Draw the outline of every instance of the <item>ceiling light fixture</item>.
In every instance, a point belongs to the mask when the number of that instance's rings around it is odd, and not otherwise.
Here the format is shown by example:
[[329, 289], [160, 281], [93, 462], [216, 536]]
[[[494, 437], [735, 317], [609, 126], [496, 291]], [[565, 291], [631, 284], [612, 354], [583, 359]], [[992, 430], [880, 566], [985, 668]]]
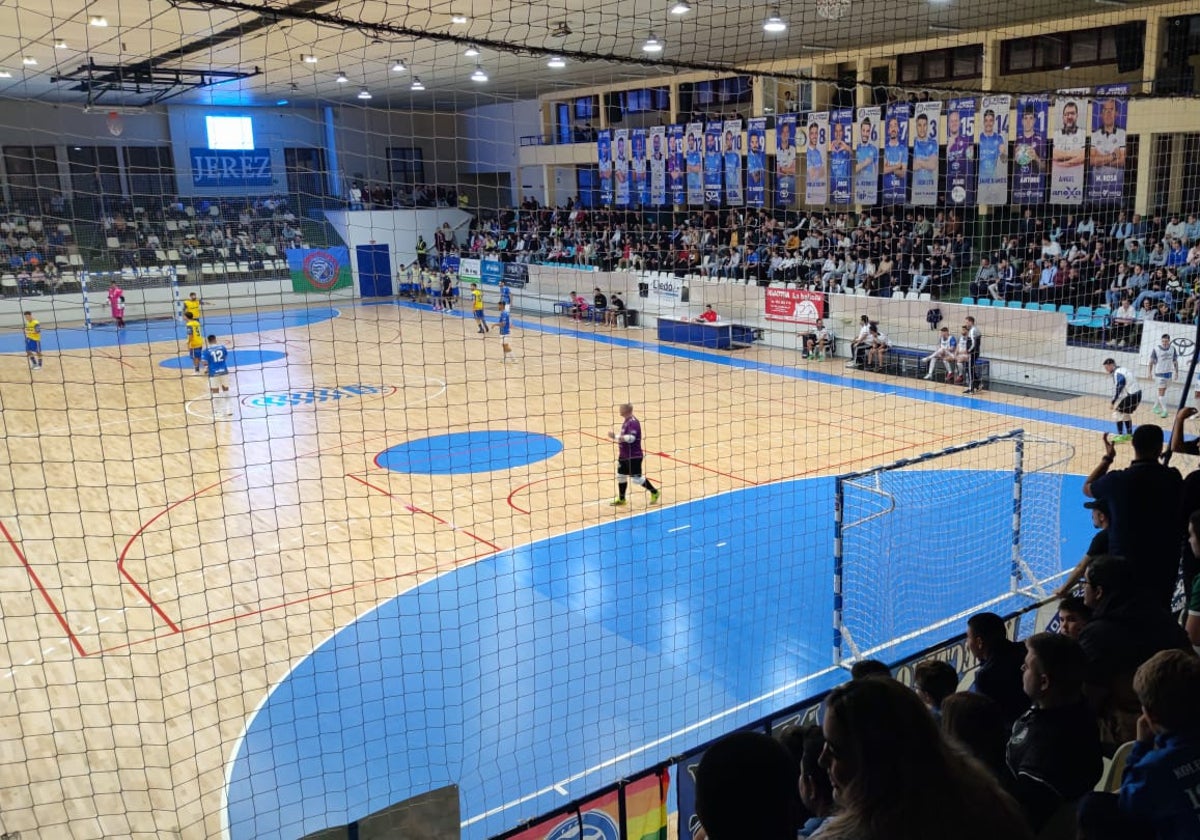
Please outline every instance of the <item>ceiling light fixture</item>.
[[467, 46], [467, 48], [463, 54], [469, 57], [476, 57], [480, 55], [480, 51], [478, 47], [472, 44]]
[[36, 66], [38, 63], [37, 59], [31, 56], [24, 56], [22, 59], [22, 63], [27, 66]]
[[487, 82], [489, 78], [482, 65], [477, 64], [473, 72], [470, 77], [471, 80], [480, 83]]
[[556, 55], [549, 58], [546, 65], [551, 68], [560, 69], [566, 66], [566, 62], [564, 58]]
[[398, 59], [392, 64], [391, 71], [394, 73], [406, 73], [408, 68], [402, 59]]
[[670, 14], [678, 16], [682, 16], [688, 14], [692, 9], [691, 5], [685, 0], [675, 0], [669, 10]]
[[8, 79], [12, 78], [12, 73], [5, 69], [0, 69], [0, 79]]
[[318, 62], [318, 58], [314, 55], [309, 54], [305, 54], [301, 56], [302, 62], [308, 64], [315, 64]]
[[361, 100], [368, 100], [372, 98], [372, 96], [368, 89], [364, 85], [357, 94], [357, 98]]
[[61, 39], [56, 39], [54, 42], [54, 49], [67, 49], [68, 46], [65, 40]]
[[763, 23], [763, 27], [764, 31], [773, 34], [781, 33], [787, 30], [787, 24], [780, 15], [776, 8], [771, 14]]
[[349, 79], [343, 72], [339, 71], [336, 77], [336, 82], [340, 84], [344, 84], [348, 83]]
[[467, 16], [463, 14], [459, 13], [451, 14], [451, 23], [458, 25], [466, 24], [469, 20]]
[[652, 54], [656, 54], [660, 53], [664, 50], [665, 44], [652, 32], [642, 45], [642, 50], [647, 53]]
[[419, 77], [414, 77], [410, 87], [412, 91], [418, 92], [426, 90], [425, 86], [422, 82]]
[[89, 18], [89, 25], [95, 27], [102, 28], [108, 26], [108, 21], [104, 16], [94, 15]]

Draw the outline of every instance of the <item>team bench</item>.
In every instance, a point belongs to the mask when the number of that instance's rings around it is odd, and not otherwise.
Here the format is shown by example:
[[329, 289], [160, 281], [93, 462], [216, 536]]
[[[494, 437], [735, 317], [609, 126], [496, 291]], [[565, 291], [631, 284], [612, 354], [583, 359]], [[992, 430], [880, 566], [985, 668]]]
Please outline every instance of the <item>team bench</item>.
[[[886, 354], [884, 372], [904, 377], [923, 377], [926, 372], [920, 362], [931, 353], [929, 349], [916, 348], [892, 345]], [[981, 357], [975, 361], [974, 380], [982, 388], [990, 388], [990, 360]], [[935, 371], [941, 369], [941, 361], [934, 361]]]

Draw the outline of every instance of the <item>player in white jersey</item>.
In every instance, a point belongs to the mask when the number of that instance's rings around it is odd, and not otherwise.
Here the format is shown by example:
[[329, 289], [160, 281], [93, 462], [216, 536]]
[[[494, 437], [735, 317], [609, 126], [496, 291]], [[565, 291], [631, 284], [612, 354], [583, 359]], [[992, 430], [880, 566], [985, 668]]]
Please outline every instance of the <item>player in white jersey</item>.
[[1152, 410], [1156, 415], [1166, 418], [1169, 413], [1164, 403], [1165, 394], [1172, 380], [1179, 377], [1178, 353], [1172, 342], [1169, 334], [1162, 334], [1159, 344], [1152, 349], [1149, 361], [1149, 372], [1157, 387], [1157, 394], [1155, 403]]
[[1122, 366], [1118, 366], [1111, 356], [1103, 362], [1104, 369], [1114, 378], [1114, 392], [1111, 402], [1114, 420], [1117, 426], [1118, 434], [1111, 438], [1112, 442], [1128, 442], [1132, 437], [1133, 428], [1132, 414], [1141, 402], [1142, 396], [1140, 385], [1133, 374]]
[[921, 360], [928, 365], [928, 371], [924, 378], [930, 381], [933, 377], [936, 361], [941, 360], [945, 368], [947, 380], [952, 379], [957, 350], [957, 339], [950, 334], [949, 327], [943, 326], [940, 330], [939, 342], [932, 353]]

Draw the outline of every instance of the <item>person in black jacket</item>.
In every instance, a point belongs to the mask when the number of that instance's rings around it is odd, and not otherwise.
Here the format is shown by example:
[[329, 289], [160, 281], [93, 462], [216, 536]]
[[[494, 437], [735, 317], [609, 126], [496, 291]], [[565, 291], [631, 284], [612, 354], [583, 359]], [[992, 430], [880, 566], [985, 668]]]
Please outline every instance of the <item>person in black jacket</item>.
[[1023, 688], [1032, 705], [1014, 724], [1006, 752], [1008, 767], [1014, 778], [1013, 792], [1035, 832], [1040, 831], [1056, 810], [1093, 789], [1104, 770], [1097, 722], [1083, 695], [1085, 658], [1081, 646], [1068, 636], [1044, 632], [1031, 635], [1025, 642]]
[[1009, 640], [1003, 619], [995, 613], [986, 612], [974, 615], [968, 619], [967, 646], [980, 662], [972, 690], [989, 697], [999, 704], [1008, 722], [1012, 723], [1028, 709], [1029, 701], [1022, 688], [1022, 668], [1025, 657], [1025, 645]]

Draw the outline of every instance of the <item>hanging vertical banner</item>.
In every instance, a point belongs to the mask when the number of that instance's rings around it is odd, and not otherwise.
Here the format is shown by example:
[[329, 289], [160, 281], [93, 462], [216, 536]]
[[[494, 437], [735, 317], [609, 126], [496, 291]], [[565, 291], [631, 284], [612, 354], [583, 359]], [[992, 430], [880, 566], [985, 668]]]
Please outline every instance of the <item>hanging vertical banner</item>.
[[668, 792], [670, 785], [670, 774], [666, 768], [630, 782], [623, 788], [625, 823], [623, 837], [633, 840], [666, 840], [668, 828]]
[[1014, 181], [1012, 189], [1012, 201], [1016, 204], [1039, 204], [1044, 202], [1046, 186], [1049, 101], [1047, 97], [1026, 95], [1017, 98], [1017, 130], [1014, 145]]
[[765, 204], [766, 162], [766, 118], [749, 118], [747, 135], [748, 141], [746, 198], [748, 205], [762, 208]]
[[908, 138], [910, 107], [908, 103], [894, 103], [887, 106], [885, 136], [883, 155], [882, 204], [904, 204], [908, 198]]
[[600, 191], [600, 201], [602, 206], [611, 206], [614, 200], [613, 179], [612, 139], [610, 130], [605, 129], [598, 132], [598, 156]]
[[854, 157], [852, 148], [853, 114], [852, 109], [838, 109], [830, 112], [830, 138], [828, 150], [829, 185], [830, 201], [836, 205], [847, 205], [851, 204]]
[[1086, 89], [1077, 91], [1065, 90], [1054, 101], [1054, 113], [1056, 128], [1053, 139], [1050, 197], [1050, 204], [1080, 205], [1083, 201], [1085, 181], [1086, 137], [1086, 123], [1089, 100]]
[[854, 203], [873, 206], [878, 200], [879, 150], [881, 111], [879, 107], [858, 108], [858, 129], [856, 135], [854, 178]]
[[687, 204], [692, 205], [699, 205], [704, 203], [703, 169], [703, 158], [704, 128], [702, 123], [689, 123], [686, 128], [687, 148], [686, 152]]
[[711, 205], [720, 205], [722, 198], [722, 167], [723, 159], [720, 146], [722, 129], [722, 123], [713, 121], [707, 124], [705, 129], [704, 162], [704, 203]]
[[976, 103], [974, 98], [949, 100], [946, 120], [946, 136], [945, 140], [947, 167], [946, 199], [949, 204], [959, 206], [974, 204], [974, 153], [973, 140]]
[[796, 157], [795, 138], [796, 114], [784, 114], [777, 117], [776, 124], [776, 139], [777, 207], [790, 207], [794, 204], [796, 195]]
[[1091, 126], [1092, 134], [1089, 161], [1088, 200], [1101, 203], [1116, 203], [1122, 201], [1125, 176], [1127, 116], [1127, 101], [1124, 97], [1129, 93], [1129, 85], [1112, 85], [1095, 88], [1096, 97], [1092, 102]]
[[684, 126], [676, 124], [668, 126], [668, 181], [671, 204], [682, 205], [687, 202], [687, 197], [685, 175], [686, 165], [684, 152], [685, 144]]
[[598, 796], [580, 805], [579, 813], [582, 830], [577, 834], [564, 833], [558, 837], [602, 838], [615, 840], [621, 836], [620, 830], [621, 822], [620, 791], [615, 790]]
[[807, 141], [804, 148], [806, 177], [805, 184], [805, 203], [812, 205], [824, 205], [828, 200], [828, 186], [825, 151], [829, 133], [829, 112], [810, 112], [807, 116], [806, 135]]
[[628, 206], [630, 202], [630, 163], [628, 151], [628, 129], [616, 129], [614, 133], [614, 153], [613, 174], [616, 206]]
[[666, 134], [666, 128], [662, 126], [650, 128], [650, 153], [649, 157], [650, 173], [650, 204], [657, 206], [662, 206], [667, 203], [666, 196], [667, 149]]
[[742, 186], [742, 119], [725, 120], [724, 125], [723, 152], [726, 200], [729, 205], [738, 206], [745, 203]]
[[915, 105], [912, 147], [912, 168], [911, 201], [912, 205], [932, 206], [937, 204], [939, 173], [939, 122], [942, 102], [920, 102]]
[[1004, 206], [1008, 202], [1008, 155], [1007, 150], [1011, 97], [1007, 95], [983, 96], [981, 102], [982, 126], [978, 139], [978, 179], [977, 199], [980, 205]]
[[647, 130], [643, 128], [636, 128], [631, 131], [632, 149], [632, 178], [631, 202], [644, 207], [649, 205], [649, 188], [647, 168]]

